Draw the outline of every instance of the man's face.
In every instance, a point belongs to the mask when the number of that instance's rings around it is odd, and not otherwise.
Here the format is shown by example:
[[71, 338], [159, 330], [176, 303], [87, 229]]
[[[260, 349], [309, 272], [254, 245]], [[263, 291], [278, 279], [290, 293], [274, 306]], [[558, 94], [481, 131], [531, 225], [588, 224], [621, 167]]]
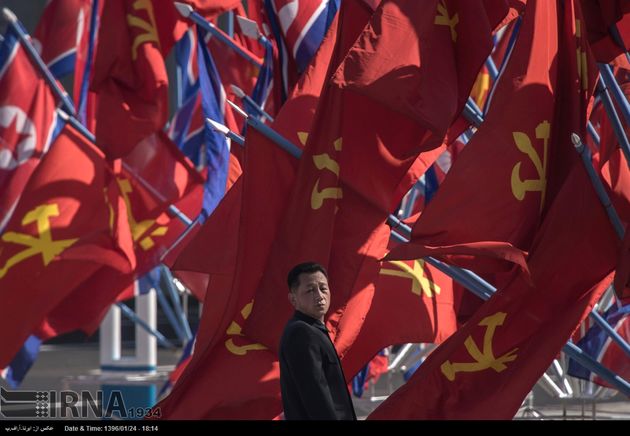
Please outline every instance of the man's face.
[[326, 276], [321, 272], [318, 271], [314, 273], [302, 273], [299, 277], [299, 286], [291, 292], [289, 292], [289, 300], [295, 309], [313, 318], [318, 319], [323, 322], [324, 318], [330, 306], [330, 292]]

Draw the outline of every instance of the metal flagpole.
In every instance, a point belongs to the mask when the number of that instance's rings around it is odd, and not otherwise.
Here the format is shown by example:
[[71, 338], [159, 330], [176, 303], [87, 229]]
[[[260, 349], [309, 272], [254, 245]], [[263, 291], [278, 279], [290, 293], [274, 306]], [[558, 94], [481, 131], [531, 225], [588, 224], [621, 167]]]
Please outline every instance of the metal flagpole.
[[618, 103], [626, 123], [630, 125], [630, 106], [619, 85], [615, 79], [610, 65], [604, 64], [599, 64], [601, 79], [598, 83], [601, 98], [620, 145], [626, 159], [626, 163], [630, 166], [630, 144], [623, 128], [621, 121], [618, 116], [611, 98], [608, 92], [610, 90]]
[[259, 115], [267, 119], [268, 121], [273, 122], [274, 118], [265, 111], [249, 96], [240, 88], [232, 83], [231, 88], [235, 95], [242, 100], [248, 103], [248, 105], [254, 109]]
[[189, 338], [185, 334], [180, 324], [177, 320], [174, 312], [167, 300], [161, 287], [159, 282], [158, 282], [151, 277], [151, 271], [146, 276], [155, 290], [158, 301], [164, 312], [175, 333], [182, 344], [185, 345]]
[[591, 162], [591, 154], [589, 148], [583, 144], [580, 137], [575, 132], [571, 136], [571, 140], [577, 151], [580, 155], [585, 168], [600, 201], [604, 207], [614, 229], [618, 237], [623, 240], [625, 232], [623, 225], [619, 216], [611, 202], [607, 194], [603, 184], [595, 172]]
[[122, 314], [127, 317], [137, 325], [138, 325], [147, 332], [155, 337], [162, 346], [172, 349], [176, 348], [172, 343], [158, 331], [153, 328], [142, 319], [131, 309], [123, 303], [119, 302], [114, 304], [122, 310]]
[[188, 4], [177, 2], [173, 2], [177, 10], [184, 18], [188, 18], [208, 32], [214, 37], [215, 37], [224, 44], [228, 46], [240, 56], [252, 64], [260, 68], [263, 66], [255, 59], [234, 42], [231, 38], [227, 37], [224, 33], [217, 29], [215, 25], [207, 21]]
[[187, 320], [184, 315], [184, 311], [181, 304], [177, 291], [175, 288], [174, 279], [171, 272], [165, 265], [161, 265], [160, 269], [166, 283], [166, 290], [175, 308], [186, 339], [185, 343], [192, 339], [193, 335]]

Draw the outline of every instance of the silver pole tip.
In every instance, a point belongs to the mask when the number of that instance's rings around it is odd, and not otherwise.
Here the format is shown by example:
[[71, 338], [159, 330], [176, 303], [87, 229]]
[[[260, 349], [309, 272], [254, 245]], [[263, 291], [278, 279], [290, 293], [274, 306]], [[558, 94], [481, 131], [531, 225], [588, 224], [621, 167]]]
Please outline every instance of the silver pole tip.
[[185, 3], [179, 2], [174, 2], [174, 5], [177, 10], [180, 14], [181, 15], [186, 18], [188, 17], [194, 12], [193, 8], [189, 5]]
[[227, 136], [230, 130], [224, 125], [213, 120], [208, 118], [206, 118], [206, 122], [216, 131], [226, 136]]
[[243, 98], [245, 97], [245, 94], [243, 90], [236, 85], [232, 84], [230, 86], [232, 91], [237, 97], [242, 99]]
[[226, 100], [229, 105], [241, 116], [246, 119], [250, 116], [241, 108], [233, 102], [229, 100]]
[[582, 146], [582, 142], [580, 138], [576, 133], [572, 133], [571, 136], [571, 140], [574, 146], [574, 147], [579, 148]]
[[5, 20], [11, 23], [15, 23], [18, 21], [16, 15], [8, 8], [4, 7], [2, 10], [2, 15]]

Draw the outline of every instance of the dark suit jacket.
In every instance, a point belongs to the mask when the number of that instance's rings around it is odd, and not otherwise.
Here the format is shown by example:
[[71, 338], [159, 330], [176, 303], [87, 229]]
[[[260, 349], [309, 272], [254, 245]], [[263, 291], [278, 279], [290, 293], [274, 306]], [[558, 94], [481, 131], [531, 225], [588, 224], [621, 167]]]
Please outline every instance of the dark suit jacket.
[[357, 420], [339, 358], [333, 344], [323, 323], [296, 310], [293, 318], [289, 320], [284, 330], [279, 347], [280, 380], [285, 419], [292, 420], [318, 419], [323, 420]]

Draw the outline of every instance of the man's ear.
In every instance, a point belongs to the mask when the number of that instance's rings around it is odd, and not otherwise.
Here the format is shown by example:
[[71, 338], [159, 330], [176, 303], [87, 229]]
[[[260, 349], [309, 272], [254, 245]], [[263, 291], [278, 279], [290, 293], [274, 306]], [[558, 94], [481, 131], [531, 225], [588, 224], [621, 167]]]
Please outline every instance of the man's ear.
[[288, 299], [291, 305], [295, 308], [296, 306], [296, 297], [294, 293], [293, 292], [289, 292], [288, 295]]

